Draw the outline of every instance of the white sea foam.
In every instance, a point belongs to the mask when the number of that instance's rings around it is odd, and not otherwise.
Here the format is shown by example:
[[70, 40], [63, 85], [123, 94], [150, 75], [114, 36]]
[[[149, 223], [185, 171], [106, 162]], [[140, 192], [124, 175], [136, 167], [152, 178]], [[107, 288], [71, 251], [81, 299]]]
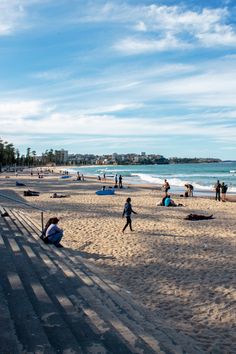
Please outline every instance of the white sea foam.
[[235, 165], [232, 165], [231, 170], [228, 166], [225, 170], [224, 165], [217, 165], [217, 167], [212, 165], [199, 165], [192, 167], [188, 165], [184, 166], [183, 165], [169, 166], [156, 165], [148, 166], [143, 165], [137, 166], [132, 165], [118, 166], [102, 166], [104, 165], [96, 166], [80, 166], [68, 169], [70, 173], [75, 173], [78, 171], [84, 171], [84, 175], [92, 175], [96, 176], [105, 173], [108, 178], [114, 178], [115, 174], [122, 174], [124, 183], [130, 183], [134, 184], [141, 183], [147, 183], [154, 184], [158, 186], [162, 186], [165, 178], [167, 179], [171, 186], [171, 191], [176, 192], [183, 192], [185, 183], [190, 183], [194, 186], [194, 190], [200, 193], [213, 193], [216, 180], [224, 181], [228, 186], [228, 192], [232, 193], [236, 193], [236, 175], [232, 174], [235, 169]]
[[[163, 185], [165, 177], [160, 178], [152, 175], [139, 173], [140, 174], [132, 174], [132, 176], [134, 176], [138, 177], [143, 181], [147, 183], [156, 184], [160, 186]], [[191, 182], [190, 181], [187, 179], [183, 179], [170, 177], [169, 176], [168, 181], [171, 187], [174, 187], [178, 189], [180, 188], [184, 189], [184, 185]], [[196, 182], [192, 182], [191, 183], [196, 191], [213, 191], [214, 189], [214, 185], [212, 184], [206, 185], [200, 184]], [[236, 191], [236, 187], [233, 187], [229, 186], [228, 188], [228, 192], [235, 193]]]

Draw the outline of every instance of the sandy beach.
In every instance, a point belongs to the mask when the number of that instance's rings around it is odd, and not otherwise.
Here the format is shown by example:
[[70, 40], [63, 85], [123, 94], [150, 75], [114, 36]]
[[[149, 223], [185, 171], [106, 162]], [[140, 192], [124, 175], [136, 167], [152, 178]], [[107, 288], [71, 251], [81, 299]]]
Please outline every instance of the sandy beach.
[[[70, 179], [59, 179], [57, 174], [44, 176], [41, 180], [35, 173], [33, 177], [28, 174], [5, 178], [6, 174], [0, 174], [0, 193], [4, 194], [46, 210], [45, 220], [54, 215], [61, 218], [59, 226], [64, 229], [63, 245], [71, 249], [80, 250], [82, 255], [98, 267], [103, 274], [129, 291], [136, 301], [150, 309], [154, 319], [160, 319], [164, 325], [182, 332], [192, 337], [206, 353], [228, 354], [236, 352], [236, 338], [235, 334], [236, 306], [236, 233], [235, 226], [236, 204], [232, 198], [226, 203], [218, 202], [211, 198], [184, 198], [172, 196], [176, 203], [180, 203], [185, 206], [173, 208], [157, 206], [161, 199], [162, 193], [153, 186], [131, 186], [116, 190], [115, 196], [98, 196], [94, 194], [104, 183], [89, 178], [83, 182]], [[121, 218], [126, 197], [131, 197], [133, 209], [138, 213], [132, 217], [134, 232], [127, 230], [123, 235], [121, 231], [126, 219]], [[191, 213], [208, 215], [213, 214], [213, 220], [189, 221], [184, 218]], [[39, 197], [23, 197], [23, 191], [28, 189], [40, 191]], [[40, 223], [40, 212], [24, 208], [29, 215]], [[53, 192], [68, 194], [67, 198], [54, 199], [50, 198]], [[0, 204], [16, 207], [14, 203], [0, 198]], [[16, 180], [24, 182], [27, 187], [15, 187]]]

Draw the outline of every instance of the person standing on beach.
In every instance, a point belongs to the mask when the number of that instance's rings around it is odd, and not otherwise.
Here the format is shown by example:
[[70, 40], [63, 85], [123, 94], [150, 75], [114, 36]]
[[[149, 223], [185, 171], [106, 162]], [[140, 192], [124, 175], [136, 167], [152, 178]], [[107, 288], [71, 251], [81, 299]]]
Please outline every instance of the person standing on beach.
[[122, 177], [123, 176], [119, 175], [119, 188], [123, 188], [122, 183]]
[[185, 184], [186, 189], [185, 196], [186, 198], [186, 196], [189, 197], [193, 197], [193, 189], [194, 189], [193, 185], [189, 184]]
[[221, 187], [222, 198], [222, 202], [226, 202], [226, 194], [228, 187], [225, 183], [224, 185], [224, 182], [222, 182]]
[[131, 202], [131, 198], [127, 198], [126, 202], [124, 206], [123, 214], [122, 215], [122, 219], [125, 215], [126, 219], [126, 223], [122, 230], [122, 233], [124, 233], [124, 232], [128, 225], [129, 225], [131, 231], [133, 231], [132, 227], [132, 223], [131, 216], [132, 213], [137, 214], [132, 208]]
[[215, 197], [216, 202], [217, 200], [219, 201], [221, 200], [220, 193], [221, 189], [221, 185], [219, 180], [217, 180], [217, 182], [214, 187], [215, 189], [215, 194], [216, 192]]
[[114, 181], [115, 179], [115, 186], [113, 187], [117, 188], [118, 178], [116, 173], [115, 177]]
[[163, 186], [162, 186], [165, 193], [165, 196], [167, 196], [167, 193], [170, 188], [170, 186], [167, 180], [165, 178], [164, 182]]

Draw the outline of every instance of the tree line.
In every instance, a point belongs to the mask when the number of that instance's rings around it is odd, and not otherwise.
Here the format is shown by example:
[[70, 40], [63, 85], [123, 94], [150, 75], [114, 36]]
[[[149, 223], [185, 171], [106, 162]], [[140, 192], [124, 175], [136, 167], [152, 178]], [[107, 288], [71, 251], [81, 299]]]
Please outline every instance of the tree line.
[[13, 144], [3, 140], [4, 139], [0, 138], [0, 171], [1, 172], [3, 167], [6, 168], [10, 168], [14, 166], [26, 166], [30, 167], [35, 166], [44, 165], [55, 161], [55, 155], [53, 150], [46, 150], [41, 159], [37, 158], [35, 150], [31, 150], [30, 146], [26, 149], [26, 154], [20, 154], [19, 149], [16, 149]]

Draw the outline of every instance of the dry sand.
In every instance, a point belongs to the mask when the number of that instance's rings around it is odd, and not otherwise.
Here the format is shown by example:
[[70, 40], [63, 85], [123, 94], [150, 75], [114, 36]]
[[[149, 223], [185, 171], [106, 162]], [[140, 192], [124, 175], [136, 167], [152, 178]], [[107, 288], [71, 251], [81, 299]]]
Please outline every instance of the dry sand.
[[[91, 179], [84, 182], [58, 179], [58, 176], [45, 176], [42, 180], [36, 177], [24, 176], [6, 178], [2, 175], [0, 179], [0, 192], [28, 202], [31, 204], [48, 210], [45, 214], [45, 219], [54, 215], [61, 217], [60, 225], [65, 231], [63, 245], [71, 249], [80, 250], [82, 254], [98, 267], [102, 273], [131, 292], [136, 300], [151, 310], [154, 319], [161, 318], [165, 325], [178, 330], [194, 338], [206, 353], [228, 354], [236, 352], [235, 324], [236, 314], [236, 260], [235, 256], [236, 244], [236, 202], [217, 202], [211, 198], [187, 198], [173, 197], [177, 203], [183, 203], [184, 207], [168, 208], [155, 206], [161, 199], [161, 193], [152, 186], [146, 187], [133, 186], [117, 191], [115, 196], [97, 196], [94, 192], [105, 183]], [[133, 233], [127, 229], [123, 235], [121, 231], [125, 221], [121, 217], [125, 200], [129, 195], [132, 199], [132, 207], [138, 214], [133, 217]], [[215, 219], [199, 221], [183, 220], [188, 213], [213, 214]], [[29, 189], [40, 191], [40, 197], [23, 197], [23, 190]], [[50, 199], [52, 192], [70, 194], [68, 198]], [[27, 188], [14, 186], [16, 179], [26, 183]], [[39, 221], [39, 212], [28, 210], [29, 214]], [[0, 198], [1, 203], [9, 204]]]

